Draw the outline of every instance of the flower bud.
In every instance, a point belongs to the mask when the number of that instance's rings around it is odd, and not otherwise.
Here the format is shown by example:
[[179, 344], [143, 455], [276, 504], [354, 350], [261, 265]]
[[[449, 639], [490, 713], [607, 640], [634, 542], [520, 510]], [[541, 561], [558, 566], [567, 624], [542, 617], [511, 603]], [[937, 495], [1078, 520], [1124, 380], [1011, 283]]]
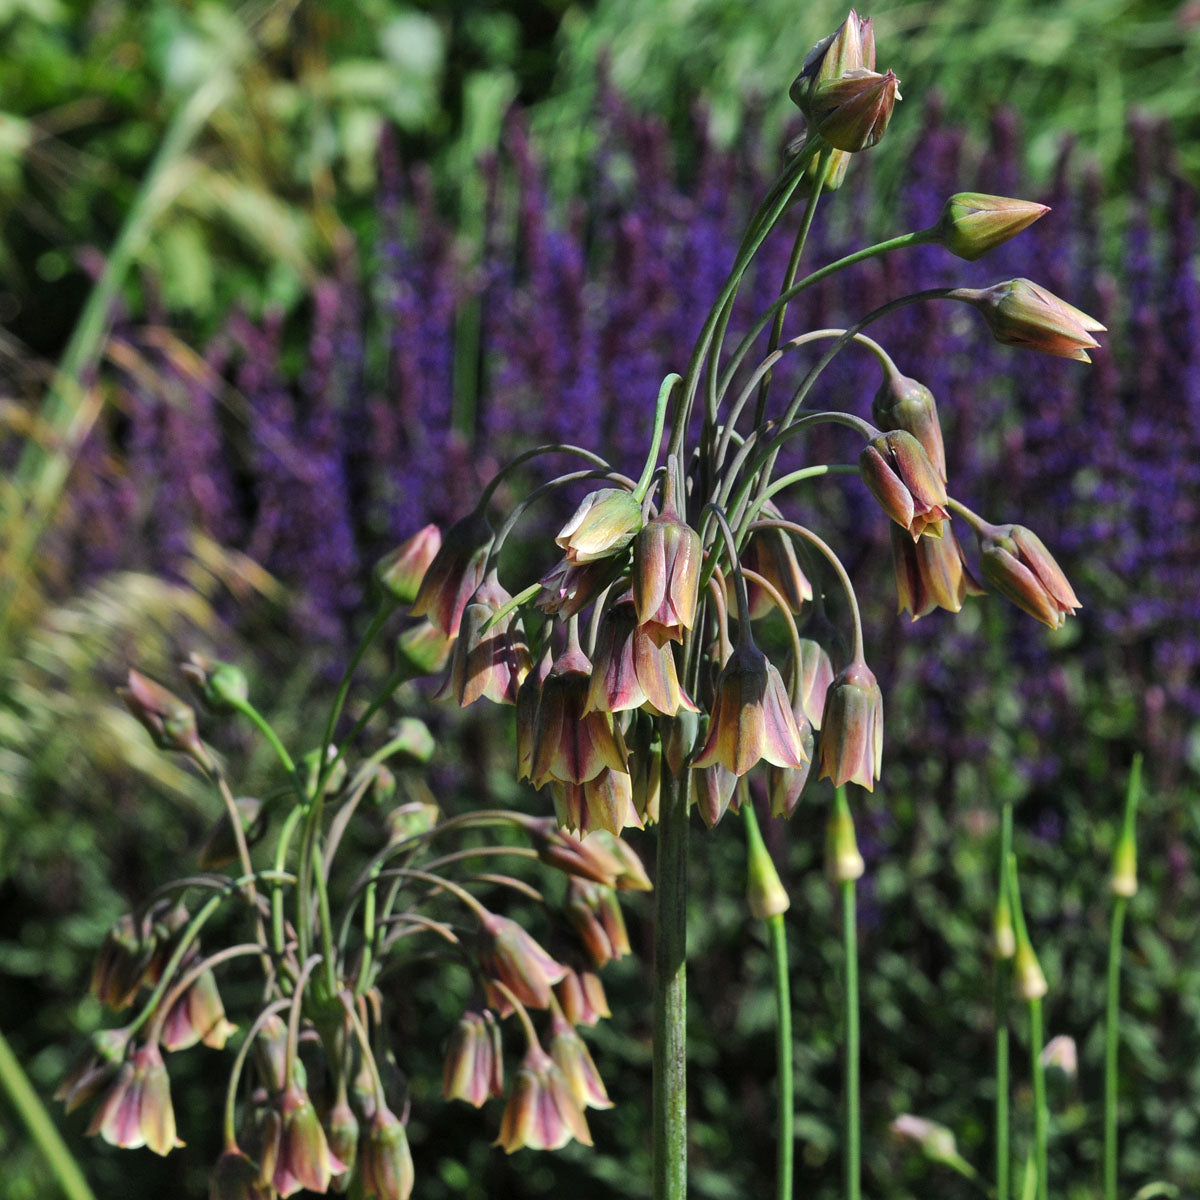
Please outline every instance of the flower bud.
[[272, 1015], [261, 1026], [253, 1044], [253, 1052], [258, 1073], [270, 1093], [274, 1094], [282, 1091], [285, 1084], [286, 1066], [287, 1027], [279, 1015]]
[[482, 581], [487, 557], [493, 541], [493, 532], [484, 514], [475, 510], [454, 524], [448, 531], [440, 547], [425, 572], [410, 611], [413, 617], [425, 616], [443, 634], [449, 637], [457, 636], [463, 610]]
[[342, 1096], [326, 1114], [324, 1125], [331, 1154], [341, 1162], [346, 1169], [332, 1177], [330, 1187], [335, 1193], [347, 1192], [356, 1161], [360, 1129], [359, 1120], [343, 1092]]
[[806, 116], [811, 116], [811, 98], [815, 89], [822, 84], [839, 78], [849, 71], [864, 68], [872, 71], [875, 66], [875, 48], [872, 22], [870, 18], [861, 18], [853, 9], [839, 28], [811, 48], [805, 58], [800, 72], [789, 90], [790, 97]]
[[1002, 898], [995, 906], [993, 914], [993, 930], [992, 953], [998, 959], [1010, 959], [1015, 955], [1016, 939], [1012, 919], [1011, 908], [1006, 898]]
[[691, 773], [691, 789], [693, 801], [707, 828], [712, 829], [728, 811], [735, 794], [738, 776], [721, 764], [716, 763], [711, 766], [693, 769]]
[[893, 1120], [889, 1128], [893, 1135], [902, 1141], [909, 1142], [924, 1153], [933, 1162], [956, 1163], [960, 1161], [955, 1136], [947, 1127], [911, 1114], [902, 1114]]
[[873, 398], [872, 411], [874, 422], [884, 431], [906, 431], [918, 440], [944, 484], [947, 478], [944, 442], [937, 411], [936, 401], [931, 391], [918, 381], [890, 370], [885, 373], [883, 383]]
[[118, 693], [131, 713], [144, 726], [159, 749], [178, 751], [188, 756], [206, 770], [211, 769], [212, 761], [199, 736], [193, 709], [173, 693], [134, 670], [129, 670], [126, 687], [117, 689]]
[[411, 605], [415, 601], [424, 578], [442, 545], [441, 533], [436, 525], [429, 524], [405, 540], [401, 545], [379, 560], [374, 567], [374, 578], [381, 589], [399, 603]]
[[815, 132], [834, 148], [851, 153], [871, 148], [881, 139], [889, 123], [895, 103], [901, 99], [897, 78], [891, 70], [881, 74], [865, 69], [847, 71], [842, 77], [819, 84], [813, 91], [808, 105]]
[[446, 1100], [461, 1099], [479, 1109], [492, 1096], [502, 1096], [504, 1091], [502, 1050], [499, 1026], [490, 1010], [465, 1012], [458, 1022], [448, 1044], [443, 1073], [442, 1095]]
[[523, 1147], [535, 1149], [559, 1149], [573, 1138], [590, 1147], [592, 1141], [583, 1112], [561, 1069], [541, 1047], [534, 1043], [530, 1047], [518, 1072], [502, 1118], [499, 1135], [495, 1143], [510, 1154]]
[[597, 776], [580, 783], [554, 780], [550, 782], [557, 817], [562, 827], [586, 835], [595, 832], [605, 832], [619, 836], [623, 829], [629, 826], [641, 827], [638, 815], [633, 803], [632, 780], [628, 772], [603, 768]]
[[827, 827], [826, 868], [830, 879], [836, 883], [853, 882], [864, 874], [865, 864], [857, 845], [856, 835], [852, 817], [843, 795], [839, 795]]
[[746, 895], [748, 905], [753, 916], [760, 921], [786, 912], [790, 906], [790, 900], [756, 823], [747, 826], [747, 840], [748, 862]]
[[921, 444], [913, 435], [901, 429], [882, 433], [870, 441], [860, 455], [859, 464], [862, 479], [889, 517], [909, 533], [914, 541], [925, 534], [937, 537], [942, 535], [942, 522], [949, 517], [945, 486]]
[[360, 1176], [364, 1200], [408, 1200], [414, 1185], [414, 1167], [404, 1124], [386, 1106], [380, 1106], [372, 1116], [362, 1150], [360, 1165]]
[[[799, 564], [791, 536], [783, 530], [775, 528], [757, 529], [751, 536], [742, 559], [743, 566], [763, 577], [778, 590], [792, 615], [801, 615], [806, 604], [812, 600], [812, 587]], [[752, 580], [747, 580], [747, 587], [750, 601], [751, 619], [756, 620], [768, 614], [775, 606], [774, 600]]]
[[762, 759], [777, 766], [797, 768], [807, 763], [802, 742], [781, 677], [753, 642], [747, 641], [735, 648], [719, 677], [705, 745], [692, 764], [697, 769], [719, 764], [740, 777]]
[[948, 295], [974, 306], [981, 314], [996, 340], [1002, 344], [1026, 347], [1056, 356], [1090, 362], [1087, 351], [1100, 345], [1091, 335], [1106, 328], [1093, 318], [1027, 279], [1019, 278], [998, 283], [987, 289], [956, 289]]
[[1026, 1001], [1033, 1001], [1046, 995], [1048, 987], [1045, 977], [1033, 948], [1027, 937], [1021, 937], [1019, 932], [1014, 960], [1014, 978], [1019, 996]]
[[1078, 1053], [1075, 1039], [1067, 1035], [1057, 1035], [1046, 1044], [1041, 1053], [1041, 1061], [1044, 1067], [1060, 1072], [1065, 1082], [1074, 1082], [1078, 1074]]
[[200, 699], [216, 712], [233, 712], [248, 698], [248, 684], [244, 672], [233, 664], [211, 660], [204, 656], [193, 652], [179, 668], [189, 680]]
[[660, 647], [666, 640], [682, 641], [684, 631], [692, 628], [696, 613], [702, 552], [698, 533], [682, 521], [672, 501], [664, 505], [663, 511], [645, 525], [636, 539], [632, 574], [633, 596], [638, 623], [646, 634]]
[[619, 859], [608, 851], [602, 836], [591, 834], [584, 838], [561, 829], [553, 818], [528, 818], [529, 824], [523, 824], [542, 863], [562, 871], [569, 876], [613, 886], [623, 868]]
[[625, 549], [641, 530], [643, 523], [641, 504], [633, 494], [623, 489], [611, 488], [598, 490], [586, 496], [554, 541], [562, 548], [569, 563], [582, 564], [613, 556]]
[[973, 261], [1015, 236], [1050, 210], [1048, 206], [1024, 200], [963, 191], [949, 197], [935, 226], [935, 241], [955, 255], [968, 261]]
[[215, 977], [211, 970], [204, 970], [192, 983], [174, 1004], [164, 1019], [160, 1039], [162, 1048], [170, 1052], [188, 1048], [201, 1041], [210, 1048], [221, 1050], [230, 1035], [237, 1031], [237, 1026], [227, 1020]]
[[158, 1045], [148, 1042], [140, 1047], [121, 1067], [115, 1076], [88, 1127], [88, 1135], [99, 1134], [108, 1144], [123, 1148], [145, 1147], [163, 1156], [184, 1143], [176, 1137], [175, 1119], [170, 1097], [169, 1080]]
[[1123, 834], [1119, 839], [1115, 850], [1110, 881], [1110, 890], [1113, 895], [1128, 898], [1136, 894], [1138, 888], [1136, 850], [1136, 845], [1132, 837]]
[[486, 912], [481, 918], [483, 941], [480, 956], [480, 966], [484, 973], [508, 987], [517, 1000], [528, 1007], [545, 1008], [549, 1007], [551, 986], [563, 978], [568, 968], [553, 959], [516, 921]]
[[871, 792], [875, 780], [880, 777], [883, 739], [883, 709], [882, 696], [874, 675], [861, 659], [856, 659], [840, 672], [828, 690], [818, 744], [820, 767], [819, 778], [830, 778], [836, 787], [853, 781]]
[[634, 849], [620, 836], [600, 832], [592, 836], [600, 841], [605, 848], [621, 865], [621, 870], [613, 884], [618, 891], [652, 891], [652, 886], [643, 863]]
[[444, 634], [431, 622], [426, 620], [410, 627], [400, 634], [396, 643], [397, 667], [403, 669], [415, 678], [435, 674], [444, 666], [449, 655], [453, 639]]
[[648, 739], [629, 749], [630, 773], [634, 808], [643, 826], [658, 822], [660, 813], [662, 772], [662, 750], [661, 741]]
[[1080, 607], [1080, 603], [1064, 574], [1039, 538], [1024, 526], [1011, 525], [992, 527], [981, 538], [981, 572], [986, 583], [1011, 602], [1051, 628], [1058, 628]]

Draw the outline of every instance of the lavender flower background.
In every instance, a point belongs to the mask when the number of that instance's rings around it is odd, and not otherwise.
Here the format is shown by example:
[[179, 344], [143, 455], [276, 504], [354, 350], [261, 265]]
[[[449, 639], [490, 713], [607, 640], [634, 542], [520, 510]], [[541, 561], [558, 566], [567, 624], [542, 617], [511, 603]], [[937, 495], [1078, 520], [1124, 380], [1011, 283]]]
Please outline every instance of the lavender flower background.
[[[537, 158], [518, 112], [508, 120], [502, 155], [482, 164], [489, 196], [481, 257], [473, 262], [442, 218], [426, 175], [400, 166], [390, 142], [383, 146], [377, 242], [348, 255], [291, 320], [234, 313], [201, 355], [188, 357], [145, 326], [118, 330], [132, 366], [115, 380], [118, 417], [99, 426], [80, 458], [54, 548], [63, 578], [80, 584], [121, 566], [182, 574], [193, 529], [254, 559], [295, 592], [284, 633], [339, 658], [359, 613], [370, 563], [421, 524], [460, 516], [501, 460], [543, 440], [600, 446], [618, 468], [637, 474], [661, 375], [680, 367], [735, 250], [739, 230], [777, 155], [751, 136], [728, 154], [706, 142], [700, 117], [691, 177], [679, 180], [664, 127], [629, 111], [607, 92], [593, 186], [560, 213], [549, 204]], [[1107, 709], [1128, 713], [1119, 733], [1147, 746], [1158, 786], [1178, 784], [1187, 730], [1200, 708], [1200, 286], [1195, 275], [1196, 192], [1177, 172], [1165, 133], [1134, 121], [1137, 171], [1127, 200], [1111, 200], [1067, 144], [1043, 198], [1054, 211], [1015, 242], [971, 265], [930, 246], [862, 265], [814, 289], [792, 308], [794, 326], [844, 324], [893, 294], [952, 282], [983, 283], [1025, 273], [1102, 318], [1111, 330], [1092, 368], [995, 346], [969, 311], [946, 303], [903, 309], [872, 331], [939, 398], [954, 492], [993, 521], [1018, 520], [1039, 531], [1075, 582], [1085, 609], [1057, 638], [991, 598], [914, 624], [893, 615], [886, 523], [853, 480], [796, 500], [797, 511], [829, 530], [874, 611], [868, 655], [886, 688], [901, 696], [905, 758], [946, 765], [939, 787], [954, 788], [950, 773], [1007, 737], [1006, 764], [1026, 788], [1054, 785], [1071, 752]], [[1000, 112], [981, 156], [932, 104], [925, 111], [899, 196], [873, 196], [868, 163], [822, 206], [807, 261], [835, 258], [869, 234], [880, 236], [933, 222], [946, 195], [963, 188], [1026, 196], [1015, 118]], [[829, 369], [812, 403], [867, 414], [879, 369], [854, 348]], [[730, 329], [735, 333], [777, 291], [791, 244], [786, 231], [768, 241]], [[479, 394], [456, 399], [455, 354], [478, 364]], [[835, 431], [812, 448], [846, 462], [857, 449]], [[808, 363], [796, 359], [776, 371], [776, 403]]]

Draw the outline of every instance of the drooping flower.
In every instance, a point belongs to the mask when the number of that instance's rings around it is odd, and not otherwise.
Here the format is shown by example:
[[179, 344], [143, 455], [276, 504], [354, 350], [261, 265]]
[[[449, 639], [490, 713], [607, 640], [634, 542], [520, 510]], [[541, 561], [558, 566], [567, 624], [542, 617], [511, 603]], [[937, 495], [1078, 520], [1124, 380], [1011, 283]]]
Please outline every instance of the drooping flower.
[[827, 693], [818, 746], [820, 769], [819, 778], [830, 778], [836, 787], [851, 781], [870, 791], [880, 775], [883, 739], [883, 713], [882, 696], [874, 675], [861, 659], [855, 659], [836, 676]]
[[364, 1200], [408, 1200], [413, 1188], [415, 1177], [413, 1162], [404, 1123], [384, 1105], [378, 1105], [370, 1120], [360, 1156], [360, 1177]]
[[1010, 601], [1051, 628], [1059, 628], [1080, 606], [1080, 602], [1059, 566], [1036, 534], [1022, 525], [1011, 524], [1000, 527], [987, 527], [981, 537], [981, 569], [985, 582]]
[[910, 612], [914, 621], [937, 608], [953, 612], [959, 612], [967, 594], [982, 594], [966, 566], [961, 547], [951, 527], [947, 524], [940, 539], [924, 537], [914, 542], [893, 523], [891, 527], [891, 544], [898, 599], [898, 612]]
[[175, 1003], [164, 1019], [160, 1040], [162, 1047], [169, 1052], [187, 1048], [199, 1041], [214, 1049], [222, 1049], [230, 1035], [236, 1031], [237, 1026], [228, 1021], [213, 972], [207, 969], [197, 977]]
[[442, 544], [441, 532], [436, 525], [429, 524], [411, 536], [378, 562], [374, 569], [375, 578], [381, 587], [400, 604], [411, 604], [415, 601], [426, 573], [434, 560]]
[[492, 569], [464, 608], [457, 638], [451, 651], [449, 670], [439, 696], [449, 695], [464, 708], [482, 697], [499, 704], [516, 704], [518, 689], [530, 667], [529, 651], [517, 624], [515, 614], [510, 613], [493, 622], [492, 617], [513, 598], [500, 583], [496, 571]]
[[552, 1018], [552, 1033], [549, 1043], [549, 1054], [564, 1076], [571, 1094], [581, 1109], [607, 1109], [613, 1107], [601, 1077], [583, 1039], [561, 1013], [556, 1011]]
[[1056, 356], [1090, 362], [1088, 351], [1100, 345], [1092, 335], [1105, 329], [1101, 323], [1028, 279], [1018, 278], [996, 284], [986, 289], [959, 288], [950, 293], [950, 297], [970, 304], [980, 312], [996, 340], [1002, 344], [1025, 347]]
[[184, 1143], [177, 1138], [174, 1112], [170, 1097], [169, 1078], [157, 1043], [144, 1043], [123, 1064], [110, 1084], [88, 1127], [88, 1135], [98, 1134], [111, 1145], [124, 1148], [146, 1147], [162, 1156]]
[[573, 1139], [590, 1146], [592, 1141], [583, 1112], [563, 1071], [535, 1041], [530, 1046], [518, 1071], [502, 1118], [500, 1131], [496, 1143], [509, 1153], [524, 1147], [535, 1149], [559, 1149]]
[[438, 551], [426, 569], [410, 611], [413, 617], [425, 616], [446, 637], [457, 636], [463, 611], [482, 581], [488, 552], [493, 542], [493, 531], [482, 511], [473, 511], [454, 524], [447, 532]]
[[442, 1092], [445, 1099], [460, 1099], [478, 1108], [490, 1098], [504, 1093], [503, 1062], [499, 1025], [491, 1011], [486, 1009], [482, 1013], [471, 1011], [463, 1013], [451, 1035], [444, 1062]]
[[551, 987], [566, 975], [567, 968], [552, 958], [534, 938], [516, 921], [486, 911], [480, 918], [483, 936], [480, 956], [480, 964], [484, 974], [506, 986], [521, 1004], [535, 1008], [547, 1008], [550, 1001]]
[[645, 525], [634, 543], [634, 563], [632, 573], [633, 597], [639, 626], [657, 645], [669, 640], [681, 641], [686, 631], [693, 627], [696, 612], [702, 553], [699, 534], [681, 519], [673, 499], [669, 497], [660, 513]]
[[924, 535], [941, 536], [943, 521], [949, 517], [945, 486], [921, 444], [913, 435], [903, 430], [891, 430], [874, 437], [860, 454], [859, 465], [863, 481], [882, 506], [887, 515], [916, 540]]
[[284, 1089], [276, 1104], [281, 1123], [278, 1148], [272, 1175], [272, 1186], [285, 1198], [303, 1189], [323, 1193], [327, 1191], [333, 1177], [348, 1169], [330, 1150], [326, 1136], [311, 1100], [303, 1089], [294, 1083]]
[[623, 489], [610, 488], [597, 490], [586, 496], [573, 515], [556, 536], [556, 543], [564, 550], [567, 561], [573, 564], [584, 564], [617, 555], [632, 542], [643, 526], [642, 506], [632, 493]]

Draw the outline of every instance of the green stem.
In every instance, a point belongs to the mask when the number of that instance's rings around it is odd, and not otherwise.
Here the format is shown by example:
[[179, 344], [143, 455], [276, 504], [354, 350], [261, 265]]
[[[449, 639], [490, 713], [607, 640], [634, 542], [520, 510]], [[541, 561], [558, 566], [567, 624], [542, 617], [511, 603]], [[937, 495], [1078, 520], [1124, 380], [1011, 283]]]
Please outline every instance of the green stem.
[[13, 1052], [6, 1038], [0, 1032], [0, 1083], [63, 1193], [70, 1200], [96, 1200], [81, 1170]]
[[791, 1200], [792, 1192], [794, 1149], [794, 1112], [791, 1007], [785, 920], [782, 913], [768, 917], [777, 1011], [777, 1104], [778, 1108], [777, 1143], [777, 1195], [780, 1200]]
[[682, 382], [681, 377], [674, 372], [666, 376], [661, 384], [656, 403], [654, 423], [650, 449], [641, 475], [634, 490], [634, 494], [639, 502], [643, 501], [649, 489], [657, 463], [665, 424], [665, 418], [669, 400], [677, 385]]
[[101, 273], [91, 291], [58, 364], [55, 380], [48, 392], [38, 421], [44, 432], [25, 446], [11, 481], [13, 494], [21, 503], [5, 512], [0, 542], [7, 547], [2, 573], [5, 581], [0, 588], [0, 649], [6, 639], [14, 603], [31, 559], [71, 469], [74, 450], [86, 434], [82, 419], [86, 407], [79, 399], [84, 379], [98, 363], [109, 326], [112, 306], [136, 256], [148, 241], [156, 221], [177, 195], [187, 176], [176, 169], [179, 161], [216, 108], [224, 101], [232, 86], [232, 76], [222, 73], [210, 77], [181, 105], [172, 118]]
[[654, 1200], [687, 1200], [686, 1006], [686, 942], [688, 783], [686, 770], [681, 778], [664, 769], [660, 807], [655, 894], [653, 1085], [652, 1089]]
[[1118, 1060], [1120, 1012], [1119, 1001], [1123, 929], [1128, 900], [1126, 896], [1116, 896], [1112, 911], [1107, 977], [1107, 993], [1105, 1027], [1104, 1124], [1104, 1200], [1116, 1200], [1117, 1192], [1118, 1145]]
[[1033, 1093], [1035, 1132], [1035, 1154], [1037, 1185], [1037, 1200], [1049, 1200], [1048, 1177], [1048, 1111], [1046, 1099], [1045, 1070], [1042, 1058], [1044, 1041], [1043, 1006], [1040, 996], [1029, 1000], [1031, 1069]]
[[[995, 1046], [995, 1111], [994, 1116], [996, 1200], [1009, 1200], [1011, 1166], [1009, 1101], [1010, 1097], [1010, 1022], [1011, 952], [1006, 955], [997, 953], [995, 960], [994, 1000]], [[1011, 930], [1011, 907], [1008, 897], [1008, 863], [1012, 850], [1012, 804], [1007, 800], [1003, 805], [1001, 817], [997, 905], [1009, 905], [1009, 926]]]
[[[844, 997], [845, 1019], [844, 1070], [845, 1135], [844, 1154], [845, 1192], [846, 1200], [861, 1200], [860, 1029], [856, 914], [856, 881], [852, 879], [840, 882], [842, 910], [844, 950]], [[839, 797], [844, 795], [843, 789], [838, 789]]]

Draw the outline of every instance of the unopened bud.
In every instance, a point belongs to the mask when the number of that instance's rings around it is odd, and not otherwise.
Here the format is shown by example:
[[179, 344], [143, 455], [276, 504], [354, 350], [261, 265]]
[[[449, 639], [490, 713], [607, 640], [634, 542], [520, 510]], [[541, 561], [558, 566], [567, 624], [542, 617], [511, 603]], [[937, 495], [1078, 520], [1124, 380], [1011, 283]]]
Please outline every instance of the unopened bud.
[[901, 99], [898, 80], [892, 71], [881, 74], [864, 68], [848, 72], [839, 78], [820, 85], [814, 90], [811, 101], [811, 114], [815, 131], [834, 148], [849, 152], [855, 152], [871, 148], [881, 139], [889, 123], [895, 103]]
[[128, 672], [127, 687], [116, 689], [129, 710], [147, 730], [158, 749], [183, 752], [206, 770], [211, 767], [211, 759], [199, 736], [193, 709], [172, 692], [134, 670]]
[[1048, 206], [1024, 200], [963, 191], [951, 196], [946, 201], [939, 220], [934, 227], [935, 235], [933, 240], [960, 258], [973, 261], [1015, 236], [1050, 210]]
[[400, 604], [411, 604], [415, 600], [427, 571], [441, 547], [442, 540], [440, 531], [436, 525], [430, 524], [411, 536], [393, 551], [378, 561], [374, 569], [374, 577], [379, 586]]
[[609, 557], [625, 549], [643, 527], [642, 506], [632, 493], [620, 488], [599, 489], [585, 497], [572, 517], [560, 531], [555, 540], [565, 552], [567, 562], [581, 564]]
[[864, 874], [865, 864], [857, 845], [854, 823], [842, 789], [838, 789], [834, 811], [827, 827], [827, 872], [834, 883], [854, 882]]
[[244, 672], [233, 664], [211, 660], [200, 654], [192, 653], [180, 669], [191, 683], [200, 699], [213, 710], [219, 712], [235, 712], [248, 696], [248, 684]]
[[1010, 907], [1006, 899], [1001, 899], [996, 905], [993, 915], [993, 937], [992, 948], [994, 956], [998, 959], [1010, 959], [1015, 955], [1016, 943]]
[[1014, 962], [1014, 977], [1018, 993], [1023, 1000], [1030, 1001], [1039, 999], [1046, 995], [1048, 987], [1045, 977], [1033, 948], [1027, 938], [1019, 938], [1016, 948]]
[[786, 912], [790, 906], [790, 899], [779, 877], [778, 872], [761, 836], [756, 819], [747, 820], [747, 902], [753, 916], [760, 921]]

